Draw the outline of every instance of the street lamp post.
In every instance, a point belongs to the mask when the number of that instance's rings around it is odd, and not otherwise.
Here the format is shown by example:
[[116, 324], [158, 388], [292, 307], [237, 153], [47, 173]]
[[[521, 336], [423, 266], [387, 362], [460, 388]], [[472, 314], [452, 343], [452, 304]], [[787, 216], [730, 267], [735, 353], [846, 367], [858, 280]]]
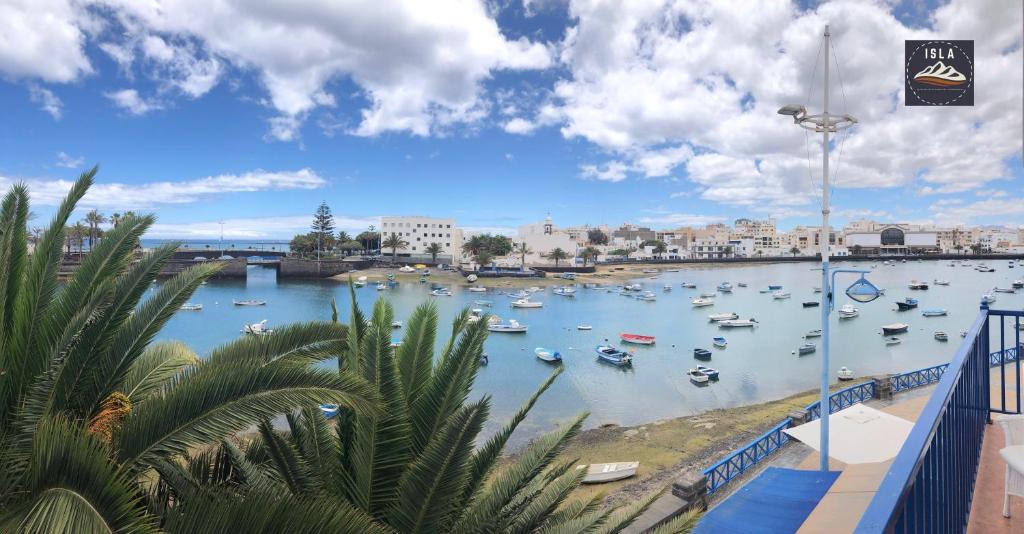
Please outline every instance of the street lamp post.
[[823, 135], [823, 145], [822, 166], [823, 170], [822, 193], [822, 224], [819, 236], [822, 278], [821, 316], [822, 326], [822, 352], [820, 414], [820, 470], [828, 471], [829, 425], [830, 406], [829, 397], [830, 370], [829, 359], [830, 335], [829, 318], [833, 302], [834, 275], [839, 272], [851, 272], [860, 273], [862, 277], [847, 290], [847, 295], [859, 302], [868, 302], [878, 297], [881, 292], [863, 277], [867, 271], [851, 270], [830, 270], [829, 263], [830, 230], [829, 225], [829, 135], [856, 124], [857, 120], [849, 115], [831, 115], [828, 110], [829, 98], [829, 75], [830, 37], [829, 25], [826, 25], [824, 33], [824, 72], [823, 113], [809, 116], [804, 106], [798, 105], [785, 105], [777, 113], [793, 117], [794, 122], [803, 128]]

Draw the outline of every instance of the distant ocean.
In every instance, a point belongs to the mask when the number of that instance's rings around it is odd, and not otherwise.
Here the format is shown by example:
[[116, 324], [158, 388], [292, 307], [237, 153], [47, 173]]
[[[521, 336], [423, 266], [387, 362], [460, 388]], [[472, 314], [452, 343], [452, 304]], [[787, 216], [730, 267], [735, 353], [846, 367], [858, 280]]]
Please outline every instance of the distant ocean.
[[262, 240], [230, 239], [226, 238], [222, 241], [218, 239], [141, 239], [142, 248], [153, 248], [174, 242], [179, 242], [182, 248], [197, 250], [220, 250], [223, 245], [224, 251], [289, 251], [289, 240]]

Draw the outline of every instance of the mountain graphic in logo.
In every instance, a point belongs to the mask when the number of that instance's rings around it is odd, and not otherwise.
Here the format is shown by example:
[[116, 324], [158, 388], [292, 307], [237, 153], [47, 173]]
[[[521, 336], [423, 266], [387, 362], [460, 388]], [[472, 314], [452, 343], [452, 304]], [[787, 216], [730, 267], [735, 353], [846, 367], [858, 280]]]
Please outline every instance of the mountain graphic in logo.
[[945, 65], [941, 60], [932, 65], [927, 67], [914, 75], [913, 80], [917, 82], [930, 85], [947, 87], [963, 85], [967, 81], [966, 77], [952, 66]]

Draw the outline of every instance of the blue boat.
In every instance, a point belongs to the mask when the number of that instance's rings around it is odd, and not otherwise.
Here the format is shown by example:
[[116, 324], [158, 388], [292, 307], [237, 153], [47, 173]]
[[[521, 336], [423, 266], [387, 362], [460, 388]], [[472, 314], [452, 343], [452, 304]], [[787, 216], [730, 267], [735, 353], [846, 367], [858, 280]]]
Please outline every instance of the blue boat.
[[695, 367], [697, 370], [712, 380], [718, 380], [719, 376], [719, 371], [715, 369], [699, 365]]
[[329, 419], [337, 416], [339, 408], [338, 404], [320, 404], [319, 407], [325, 417]]
[[717, 347], [723, 348], [727, 346], [727, 343], [726, 338], [722, 337], [714, 337], [713, 340], [713, 345]]
[[709, 350], [701, 348], [695, 348], [693, 352], [694, 358], [701, 360], [711, 360], [711, 353]]
[[607, 345], [599, 345], [594, 348], [600, 360], [619, 366], [624, 366], [631, 365], [632, 356], [626, 352]]
[[772, 291], [780, 290], [784, 287], [781, 285], [770, 285], [769, 284], [768, 289]]
[[535, 349], [535, 353], [538, 358], [544, 361], [553, 363], [560, 362], [562, 358], [559, 352], [554, 350], [542, 347], [538, 347]]
[[902, 301], [897, 301], [898, 310], [905, 311], [914, 308], [918, 307], [918, 302], [916, 299], [908, 297]]

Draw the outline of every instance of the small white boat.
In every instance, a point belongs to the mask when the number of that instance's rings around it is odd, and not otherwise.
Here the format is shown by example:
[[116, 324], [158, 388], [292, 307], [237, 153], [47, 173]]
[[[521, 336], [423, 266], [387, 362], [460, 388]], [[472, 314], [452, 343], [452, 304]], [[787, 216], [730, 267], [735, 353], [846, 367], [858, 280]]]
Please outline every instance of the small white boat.
[[434, 296], [452, 296], [452, 292], [449, 289], [445, 288], [441, 288], [431, 291], [431, 295]]
[[847, 367], [843, 366], [837, 372], [837, 376], [839, 380], [844, 381], [848, 381], [854, 379], [854, 372]]
[[475, 308], [471, 310], [467, 320], [470, 323], [475, 323], [479, 321], [483, 318], [483, 310], [479, 308]]
[[233, 300], [233, 304], [236, 306], [261, 306], [266, 305], [266, 300], [257, 300], [253, 299], [251, 300]]
[[822, 330], [820, 329], [815, 329], [808, 332], [803, 336], [806, 338], [822, 337]]
[[646, 291], [635, 297], [639, 300], [651, 302], [656, 300], [656, 294], [650, 291]]
[[716, 347], [723, 348], [727, 347], [727, 342], [726, 338], [722, 337], [714, 337], [713, 340], [713, 345]]
[[739, 318], [738, 314], [734, 312], [726, 312], [724, 313], [718, 313], [709, 315], [709, 320], [713, 322], [717, 322], [727, 320], [734, 320]]
[[645, 274], [656, 274], [660, 271], [657, 269], [643, 269], [641, 272]]
[[991, 291], [998, 293], [1016, 293], [1016, 289], [1012, 288], [1002, 288], [996, 287]]
[[467, 281], [471, 283], [472, 283], [478, 280], [478, 278], [476, 274], [471, 274], [467, 276]]
[[488, 330], [492, 332], [501, 333], [524, 333], [528, 331], [528, 326], [519, 324], [516, 320], [509, 320], [509, 323], [496, 323], [488, 324]]
[[539, 301], [532, 301], [527, 298], [523, 298], [513, 301], [511, 304], [512, 307], [517, 308], [528, 308], [530, 309], [543, 307], [543, 303]]
[[989, 304], [996, 301], [996, 296], [992, 293], [987, 293], [982, 295], [981, 299], [982, 303]]
[[492, 301], [484, 300], [474, 300], [474, 304], [478, 306], [490, 307], [493, 303]]
[[784, 291], [780, 290], [772, 293], [773, 300], [774, 299], [787, 299], [791, 297], [791, 293]]
[[838, 312], [839, 318], [853, 318], [859, 316], [859, 311], [856, 307], [851, 304], [846, 304], [841, 306]]
[[937, 279], [933, 280], [933, 283], [938, 286], [949, 286], [950, 282], [947, 280], [940, 279]]
[[468, 288], [468, 292], [482, 293], [487, 291], [488, 290], [484, 287], [480, 286], [473, 286]]
[[718, 291], [725, 292], [732, 292], [733, 288], [732, 284], [728, 282], [721, 282], [717, 287]]
[[757, 325], [757, 321], [752, 318], [750, 319], [722, 320], [717, 323], [719, 327], [730, 328], [749, 327], [753, 327]]
[[885, 340], [885, 344], [888, 345], [894, 345], [899, 344], [901, 343], [901, 339], [897, 337], [887, 337]]
[[574, 297], [576, 293], [576, 289], [572, 287], [557, 287], [553, 289], [553, 293], [556, 295], [568, 297]]
[[592, 325], [586, 324], [579, 324], [581, 325], [577, 325], [577, 330], [586, 331], [592, 330], [593, 329]]
[[320, 404], [319, 408], [325, 417], [329, 419], [337, 416], [340, 407], [336, 404]]
[[681, 282], [681, 287], [686, 288], [696, 288], [696, 284], [691, 282], [683, 282], [682, 284]]
[[714, 300], [708, 298], [700, 297], [692, 300], [691, 303], [693, 306], [698, 307], [709, 306], [714, 304]]
[[1017, 279], [1012, 282], [1012, 287], [1016, 289], [1020, 289], [1024, 288], [1024, 280]]
[[624, 289], [628, 291], [639, 291], [643, 290], [641, 285], [637, 283], [632, 283], [634, 284], [628, 284], [624, 286]]
[[631, 477], [635, 475], [639, 466], [639, 462], [620, 462], [616, 463], [600, 463], [578, 466], [577, 469], [586, 469], [586, 473], [581, 483], [602, 483], [620, 480]]
[[663, 291], [668, 292], [672, 291], [673, 287], [669, 284], [665, 284], [663, 287]]
[[934, 334], [934, 338], [939, 341], [948, 341], [948, 334], [942, 331], [936, 331]]
[[379, 282], [376, 286], [376, 289], [379, 291], [385, 290], [387, 289], [387, 285], [383, 282]]
[[821, 293], [822, 291], [821, 287], [813, 287], [813, 293]]
[[258, 323], [248, 324], [244, 325], [241, 331], [242, 333], [256, 335], [267, 335], [271, 334], [274, 330], [266, 328], [267, 322], [266, 318]]
[[537, 347], [535, 350], [536, 357], [540, 359], [547, 362], [560, 362], [562, 358], [559, 352], [549, 349], [542, 347]]
[[694, 368], [688, 370], [687, 374], [691, 382], [698, 384], [706, 384], [709, 380], [708, 376], [702, 372]]
[[412, 273], [416, 272], [416, 269], [408, 265], [406, 265], [398, 269], [400, 272], [405, 273]]
[[707, 292], [705, 293], [701, 293], [699, 296], [703, 298], [715, 298], [717, 295], [717, 293], [711, 292]]
[[930, 309], [923, 310], [922, 315], [926, 317], [931, 317], [944, 316], [948, 314], [947, 310], [940, 308], [936, 308]]
[[185, 311], [201, 311], [203, 308], [203, 304], [186, 303], [180, 307], [180, 310]]
[[392, 328], [398, 329], [402, 328], [403, 325], [402, 321], [396, 320], [391, 323]]

